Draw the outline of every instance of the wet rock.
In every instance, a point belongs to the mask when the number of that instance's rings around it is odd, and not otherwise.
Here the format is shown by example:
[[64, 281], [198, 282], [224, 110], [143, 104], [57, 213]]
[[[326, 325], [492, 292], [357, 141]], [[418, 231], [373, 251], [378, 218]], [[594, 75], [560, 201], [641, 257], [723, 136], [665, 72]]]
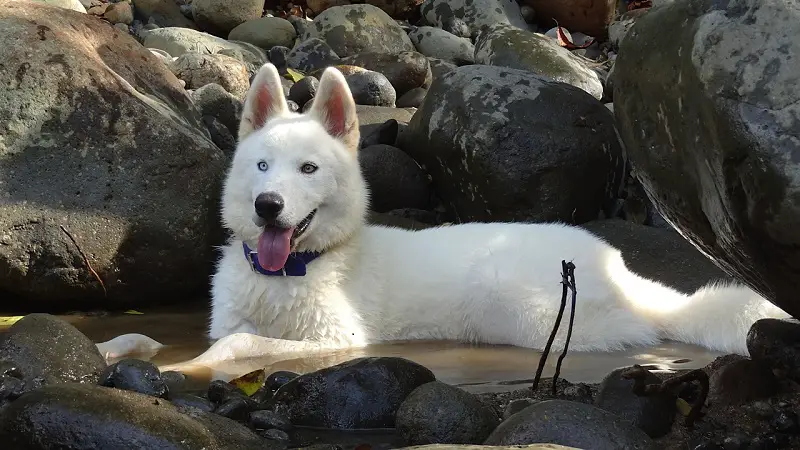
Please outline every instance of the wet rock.
[[291, 48], [294, 44], [297, 34], [293, 25], [285, 19], [277, 17], [264, 17], [246, 21], [232, 29], [228, 35], [228, 40], [233, 40], [247, 42], [262, 48], [268, 50], [275, 46], [283, 46]]
[[413, 51], [414, 47], [404, 30], [381, 9], [368, 4], [338, 6], [330, 8], [315, 17], [313, 26], [309, 28], [309, 32], [300, 37], [304, 41], [310, 38], [318, 38], [327, 42], [336, 54], [342, 57], [350, 56], [367, 51], [390, 54], [399, 53], [405, 51]]
[[193, 448], [220, 449], [232, 448], [252, 450], [274, 448], [247, 428], [231, 420], [192, 408], [180, 409], [168, 402], [133, 392], [90, 385], [69, 383], [47, 386], [21, 397], [0, 411], [0, 440], [10, 448], [23, 450], [43, 448], [41, 443], [47, 443], [46, 448], [141, 448], [156, 449]]
[[277, 371], [267, 376], [264, 383], [264, 387], [270, 391], [275, 391], [279, 388], [300, 375], [294, 372], [288, 371]]
[[[622, 372], [628, 368], [620, 368], [607, 375], [602, 381], [594, 403], [597, 407], [617, 415], [623, 420], [640, 429], [653, 438], [658, 438], [670, 432], [676, 413], [676, 395], [669, 393], [650, 396], [638, 396], [632, 392], [633, 381], [622, 377]], [[644, 384], [660, 384], [661, 380], [655, 375], [651, 373], [644, 380]]]
[[528, 407], [535, 403], [536, 401], [530, 398], [513, 399], [507, 404], [503, 411], [502, 419], [505, 421], [510, 417]]
[[244, 394], [239, 388], [227, 382], [220, 380], [214, 380], [209, 385], [207, 392], [207, 398], [214, 403], [220, 404], [225, 402], [232, 398], [244, 396]]
[[324, 40], [317, 38], [310, 38], [302, 41], [291, 50], [286, 59], [289, 67], [305, 72], [310, 72], [324, 68], [330, 65], [340, 63], [340, 58]]
[[235, 97], [218, 84], [214, 83], [209, 83], [193, 91], [191, 95], [194, 102], [203, 116], [213, 116], [223, 124], [230, 132], [234, 136], [238, 136], [238, 128], [241, 117], [243, 105], [243, 101]]
[[407, 92], [397, 99], [396, 104], [397, 108], [405, 108], [412, 107], [417, 108], [423, 103], [424, 99], [427, 94], [427, 89], [420, 87], [419, 88], [415, 88]]
[[399, 97], [412, 89], [429, 85], [432, 77], [428, 61], [422, 54], [415, 52], [403, 52], [396, 54], [388, 54], [372, 52], [362, 52], [361, 54], [341, 59], [340, 64], [350, 65], [359, 67], [383, 74], [390, 82]]
[[507, 24], [527, 30], [528, 26], [521, 14], [519, 4], [514, 0], [425, 0], [420, 7], [420, 13], [428, 24], [453, 32], [453, 28], [451, 24], [453, 19], [459, 19], [463, 21], [472, 33], [476, 33], [484, 26], [491, 26], [497, 24]]
[[[177, 81], [160, 60], [130, 36], [91, 16], [29, 2], [0, 2], [0, 37], [21, 45], [0, 47], [1, 71], [15, 88], [0, 90], [0, 161], [0, 199], [0, 236], [7, 236], [9, 244], [0, 245], [0, 290], [4, 291], [0, 304], [18, 294], [30, 299], [24, 309], [79, 308], [100, 304], [108, 308], [193, 296], [207, 287], [207, 279], [176, 275], [210, 271], [217, 222], [216, 186], [224, 171], [224, 156], [211, 141], [196, 108]], [[81, 253], [87, 254], [105, 288], [88, 269]]]
[[97, 383], [102, 372], [107, 366], [104, 359], [93, 342], [66, 321], [54, 316], [36, 313], [27, 315], [10, 327], [0, 342], [0, 361], [12, 362], [17, 373], [25, 378], [41, 377], [47, 382], [78, 382]]
[[548, 442], [573, 447], [596, 450], [641, 449], [654, 449], [652, 440], [642, 431], [610, 413], [587, 404], [562, 400], [547, 400], [535, 404], [519, 412], [500, 424], [485, 441], [483, 445], [515, 445], [542, 442]]
[[751, 327], [747, 336], [747, 348], [752, 359], [766, 366], [777, 370], [796, 381], [800, 381], [800, 323], [794, 320], [762, 319], [755, 322]]
[[256, 406], [255, 402], [243, 395], [236, 395], [228, 398], [221, 403], [214, 411], [218, 415], [239, 421], [246, 421]]
[[319, 85], [319, 81], [316, 77], [310, 76], [306, 76], [291, 87], [289, 93], [289, 99], [295, 102], [299, 105], [303, 105], [315, 97]]
[[352, 94], [353, 99], [357, 105], [364, 105], [390, 107], [394, 107], [396, 100], [396, 92], [387, 78], [382, 73], [362, 69], [353, 71], [344, 75]]
[[141, 20], [145, 23], [152, 21], [163, 27], [178, 27], [196, 29], [195, 23], [185, 17], [177, 3], [173, 0], [136, 0], [134, 5], [135, 9], [135, 17]]
[[603, 0], [586, 2], [582, 0], [563, 0], [556, 2], [545, 0], [524, 0], [520, 3], [532, 7], [536, 12], [536, 18], [540, 23], [553, 24], [555, 19], [562, 27], [574, 32], [578, 31], [591, 36], [602, 37], [607, 34], [607, 28], [615, 16], [618, 0]]
[[543, 79], [527, 71], [488, 66], [475, 65], [458, 68], [433, 83], [422, 105], [412, 119], [407, 131], [400, 133], [397, 146], [414, 158], [431, 176], [434, 190], [448, 208], [449, 213], [465, 221], [562, 221], [579, 224], [595, 219], [606, 204], [616, 197], [622, 182], [625, 161], [614, 130], [612, 115], [602, 104], [583, 91], [572, 86]]
[[107, 367], [100, 376], [99, 384], [103, 386], [132, 391], [147, 395], [156, 397], [167, 398], [169, 394], [169, 389], [162, 376], [158, 368], [152, 363], [145, 361], [133, 359], [124, 359]]
[[214, 54], [210, 55], [191, 52], [187, 52], [168, 64], [171, 71], [180, 79], [185, 81], [187, 89], [196, 89], [211, 83], [217, 84], [221, 86], [236, 98], [243, 99], [250, 86], [248, 70], [244, 63], [234, 58], [220, 54]]
[[366, 357], [356, 359], [300, 376], [290, 381], [275, 392], [275, 412], [286, 415], [294, 425], [313, 426], [345, 429], [394, 427], [397, 408], [416, 387], [435, 380], [433, 373], [425, 367], [402, 358], [390, 357]]
[[734, 2], [669, 2], [642, 15], [621, 44], [614, 75], [615, 113], [619, 130], [644, 188], [667, 220], [722, 267], [796, 317], [800, 317], [800, 302], [797, 295], [800, 284], [800, 253], [795, 248], [800, 236], [800, 206], [798, 165], [793, 156], [800, 152], [800, 142], [797, 138], [797, 118], [800, 114], [800, 92], [796, 84], [800, 59], [786, 57], [800, 52], [800, 22], [788, 19], [797, 15], [796, 5], [780, 1], [767, 9], [757, 0], [745, 0]]
[[195, 395], [186, 393], [170, 394], [170, 401], [175, 405], [179, 407], [191, 408], [195, 408], [205, 412], [213, 412], [216, 407], [213, 402], [205, 398]]
[[481, 444], [498, 424], [499, 420], [494, 411], [472, 394], [456, 387], [439, 382], [431, 382], [416, 388], [401, 405], [397, 412], [396, 429], [404, 441], [409, 445], [442, 444]]
[[194, 21], [201, 30], [223, 37], [228, 36], [231, 30], [243, 23], [252, 20], [260, 18], [263, 12], [264, 4], [264, 0], [194, 0], [191, 2]]
[[439, 28], [425, 26], [417, 28], [409, 33], [409, 37], [419, 52], [427, 57], [432, 57], [447, 61], [457, 65], [470, 64], [474, 62], [474, 46], [470, 40], [465, 38], [456, 36]]
[[718, 369], [711, 375], [709, 383], [710, 387], [708, 397], [710, 402], [721, 404], [740, 404], [755, 400], [768, 398], [777, 392], [777, 380], [769, 368], [750, 359], [739, 359], [726, 364]]
[[267, 410], [252, 411], [249, 416], [249, 422], [253, 428], [267, 430], [272, 429], [276, 429], [288, 432], [293, 429], [293, 425], [288, 418], [273, 411]]
[[552, 80], [570, 84], [584, 90], [599, 100], [603, 95], [603, 85], [597, 72], [588, 68], [584, 62], [553, 40], [541, 35], [501, 24], [485, 28], [478, 37], [475, 44], [475, 63], [526, 70]]
[[396, 209], [405, 208], [429, 209], [431, 193], [427, 175], [411, 157], [401, 150], [393, 146], [380, 144], [362, 148], [359, 153], [359, 158], [361, 169], [371, 193], [370, 200], [371, 210], [378, 212], [385, 212]]

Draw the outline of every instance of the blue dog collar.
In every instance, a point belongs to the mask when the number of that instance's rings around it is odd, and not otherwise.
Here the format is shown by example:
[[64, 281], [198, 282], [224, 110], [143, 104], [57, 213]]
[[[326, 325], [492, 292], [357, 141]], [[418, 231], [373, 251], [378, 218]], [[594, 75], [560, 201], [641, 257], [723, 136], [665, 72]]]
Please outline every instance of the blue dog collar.
[[249, 263], [252, 270], [261, 274], [269, 276], [305, 276], [307, 272], [306, 266], [322, 254], [319, 252], [310, 252], [290, 253], [286, 262], [283, 268], [277, 271], [269, 271], [262, 267], [258, 261], [257, 252], [250, 249], [246, 243], [242, 242], [245, 258]]

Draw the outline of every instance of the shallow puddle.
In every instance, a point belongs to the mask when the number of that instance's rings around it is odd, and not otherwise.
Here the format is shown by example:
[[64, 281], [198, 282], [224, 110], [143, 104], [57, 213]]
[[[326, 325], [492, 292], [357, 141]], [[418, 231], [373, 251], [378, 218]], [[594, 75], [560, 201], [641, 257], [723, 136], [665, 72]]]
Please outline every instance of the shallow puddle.
[[[371, 346], [360, 349], [343, 350], [291, 358], [268, 356], [261, 358], [231, 362], [223, 367], [191, 373], [195, 383], [206, 383], [211, 379], [226, 380], [265, 366], [269, 371], [286, 370], [304, 373], [362, 356], [400, 356], [417, 362], [431, 369], [441, 381], [461, 386], [471, 392], [491, 392], [515, 390], [530, 382], [539, 360], [540, 352], [507, 346], [472, 346], [449, 342], [414, 342]], [[200, 354], [209, 347], [204, 335], [208, 321], [207, 313], [196, 309], [188, 312], [176, 310], [160, 311], [146, 311], [141, 315], [116, 314], [112, 315], [70, 315], [62, 316], [96, 342], [104, 341], [125, 333], [142, 333], [167, 345], [160, 352], [148, 359], [160, 366], [184, 362]], [[707, 364], [720, 354], [695, 346], [670, 342], [658, 346], [607, 353], [592, 353], [570, 352], [563, 363], [561, 376], [572, 382], [596, 383], [615, 368], [638, 364], [654, 364], [666, 370], [699, 368]], [[559, 354], [550, 354], [543, 376], [551, 377]]]

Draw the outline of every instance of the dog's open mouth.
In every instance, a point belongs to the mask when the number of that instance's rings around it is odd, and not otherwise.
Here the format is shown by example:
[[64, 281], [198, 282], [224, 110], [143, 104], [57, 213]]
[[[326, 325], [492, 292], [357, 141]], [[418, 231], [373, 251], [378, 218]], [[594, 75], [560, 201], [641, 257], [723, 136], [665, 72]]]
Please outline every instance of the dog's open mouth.
[[289, 255], [294, 248], [297, 240], [308, 228], [317, 210], [314, 210], [294, 227], [286, 228], [281, 228], [273, 226], [265, 226], [259, 238], [258, 245], [258, 256], [259, 264], [268, 271], [276, 271], [282, 269], [285, 265]]

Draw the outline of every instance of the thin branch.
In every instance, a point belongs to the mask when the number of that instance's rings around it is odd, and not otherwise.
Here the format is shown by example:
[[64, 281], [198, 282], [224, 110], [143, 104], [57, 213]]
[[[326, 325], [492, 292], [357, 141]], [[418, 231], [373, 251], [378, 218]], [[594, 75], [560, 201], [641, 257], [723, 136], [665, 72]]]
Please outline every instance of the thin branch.
[[[562, 295], [560, 307], [552, 330], [539, 361], [532, 387], [533, 391], [537, 389], [545, 364], [562, 319], [564, 311], [566, 307], [568, 290], [571, 286], [570, 273], [574, 284], [574, 264], [562, 260]], [[571, 317], [567, 340], [565, 344], [564, 355], [566, 354], [566, 350], [571, 334], [572, 324], [574, 316], [575, 293], [573, 289], [573, 311]], [[563, 355], [559, 360], [556, 374], [560, 371], [560, 365]], [[556, 376], [553, 379], [553, 388], [555, 391]]]
[[59, 225], [61, 230], [66, 234], [76, 247], [78, 251], [82, 257], [87, 268], [90, 272], [96, 279], [98, 281], [104, 292], [104, 296], [107, 296], [107, 291], [104, 283], [101, 278], [91, 265], [87, 256], [83, 251], [76, 240], [71, 234], [63, 225]]
[[562, 277], [566, 279], [568, 286], [572, 292], [570, 317], [568, 327], [566, 338], [563, 350], [557, 362], [552, 382], [552, 393], [554, 397], [556, 394], [556, 383], [561, 371], [562, 363], [567, 354], [570, 341], [573, 329], [574, 320], [576, 305], [576, 298], [577, 294], [574, 274], [575, 266], [572, 262], [567, 263], [562, 260]]

